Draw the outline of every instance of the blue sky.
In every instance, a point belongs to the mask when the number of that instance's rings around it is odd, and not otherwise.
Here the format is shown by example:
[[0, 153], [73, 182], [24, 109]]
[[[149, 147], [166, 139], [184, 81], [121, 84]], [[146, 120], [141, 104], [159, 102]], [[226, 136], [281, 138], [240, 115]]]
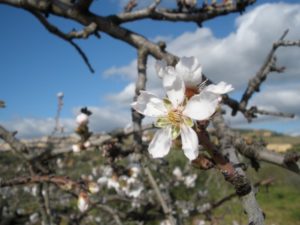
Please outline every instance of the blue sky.
[[[76, 41], [87, 54], [96, 72], [91, 74], [79, 55], [68, 43], [48, 33], [42, 25], [31, 15], [25, 11], [0, 4], [0, 27], [1, 31], [0, 54], [0, 99], [6, 102], [7, 107], [0, 110], [0, 123], [13, 130], [18, 130], [20, 137], [28, 137], [49, 134], [53, 128], [57, 102], [56, 94], [61, 91], [65, 93], [64, 106], [62, 113], [62, 123], [68, 131], [72, 131], [74, 118], [78, 109], [83, 106], [88, 106], [94, 108], [93, 130], [98, 131], [108, 130], [124, 125], [129, 117], [129, 108], [128, 104], [132, 97], [132, 89], [134, 80], [136, 51], [130, 46], [101, 33], [101, 40], [91, 36], [88, 40], [82, 40]], [[290, 1], [285, 1], [284, 8], [276, 1], [267, 0], [250, 7], [242, 18], [237, 14], [226, 16], [204, 23], [204, 28], [200, 29], [193, 23], [164, 23], [147, 20], [125, 25], [130, 29], [142, 34], [153, 40], [165, 39], [168, 45], [168, 50], [179, 55], [196, 55], [203, 63], [203, 69], [208, 75], [212, 74], [212, 79], [218, 81], [222, 79], [233, 83], [237, 90], [231, 94], [239, 99], [249, 79], [261, 65], [256, 60], [264, 58], [272, 43], [281, 35], [284, 27], [291, 29], [289, 36], [293, 40], [300, 39], [300, 5], [298, 0]], [[265, 108], [300, 113], [299, 100], [300, 79], [297, 64], [299, 53], [299, 48], [279, 51], [279, 61], [290, 69], [283, 75], [275, 75], [261, 88], [275, 94], [271, 95], [263, 92], [255, 96], [253, 103], [258, 103]], [[242, 117], [228, 118], [230, 124], [237, 127], [265, 128], [281, 132], [294, 133], [300, 132], [300, 123], [298, 118], [293, 120], [261, 117], [256, 123], [246, 124]], [[93, 6], [93, 11], [101, 13], [105, 15], [121, 11], [122, 1], [114, 0], [109, 0], [104, 3], [97, 0]], [[74, 28], [81, 29], [80, 25], [58, 18], [51, 16], [51, 21], [63, 30], [67, 32]], [[156, 79], [150, 77], [148, 87], [155, 92], [158, 88]], [[274, 25], [281, 15], [284, 22]], [[217, 58], [214, 65], [209, 58], [213, 56]], [[209, 52], [207, 58], [198, 51]], [[294, 101], [286, 101], [284, 96], [289, 96]], [[279, 9], [283, 11], [280, 15], [275, 14]], [[148, 75], [154, 77], [152, 68]], [[228, 73], [228, 80], [221, 76]], [[266, 28], [259, 25], [270, 23]], [[238, 61], [240, 53], [244, 60]], [[256, 7], [265, 7], [258, 11]], [[210, 50], [204, 47], [210, 45]], [[248, 25], [248, 30], [243, 30]], [[260, 32], [262, 37], [257, 37]], [[294, 16], [292, 20], [290, 14]], [[228, 46], [232, 47], [232, 52]]]

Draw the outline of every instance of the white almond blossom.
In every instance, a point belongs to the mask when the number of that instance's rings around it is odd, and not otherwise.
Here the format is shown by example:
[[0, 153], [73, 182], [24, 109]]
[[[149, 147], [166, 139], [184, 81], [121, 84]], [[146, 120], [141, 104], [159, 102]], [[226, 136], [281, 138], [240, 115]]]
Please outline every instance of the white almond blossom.
[[179, 59], [179, 60], [175, 67], [175, 68], [171, 66], [168, 66], [166, 62], [161, 60], [156, 62], [156, 69], [157, 73], [160, 78], [164, 78], [162, 77], [167, 74], [172, 74], [176, 73], [177, 75], [181, 76], [187, 88], [196, 88], [203, 82], [202, 77], [202, 68], [197, 58], [193, 57], [183, 57]]
[[218, 96], [211, 92], [208, 92], [204, 90], [188, 99], [185, 97], [185, 87], [183, 79], [175, 73], [166, 73], [163, 77], [163, 85], [166, 91], [168, 99], [160, 99], [149, 92], [145, 91], [141, 91], [141, 93], [138, 97], [136, 102], [132, 103], [132, 107], [137, 111], [145, 116], [156, 117], [158, 118], [155, 126], [162, 128], [156, 132], [148, 148], [150, 154], [155, 158], [163, 157], [168, 154], [173, 140], [176, 139], [181, 133], [182, 148], [186, 157], [190, 160], [195, 159], [198, 155], [198, 140], [196, 132], [193, 129], [193, 120], [208, 120], [214, 113], [219, 103]]
[[[211, 84], [205, 87], [204, 85], [205, 83], [202, 76], [202, 68], [197, 58], [193, 57], [181, 57], [175, 67], [170, 66], [169, 67], [165, 61], [157, 61], [155, 65], [158, 76], [161, 78], [167, 74], [176, 74], [182, 78], [187, 89], [186, 92], [192, 91], [196, 94], [204, 89], [215, 94], [221, 95], [229, 92], [233, 90], [233, 87], [225, 82], [221, 82], [216, 85], [215, 84]], [[188, 96], [190, 95], [186, 93]]]
[[148, 152], [155, 158], [163, 157], [168, 154], [172, 144], [172, 140], [176, 139], [181, 134], [182, 149], [184, 153], [189, 160], [194, 160], [198, 155], [198, 140], [197, 135], [193, 128], [193, 120], [201, 121], [202, 120], [207, 120], [215, 113], [220, 101], [220, 95], [233, 90], [232, 86], [222, 82], [216, 85], [213, 84], [203, 87], [202, 74], [202, 68], [195, 57], [182, 57], [176, 65], [175, 68], [171, 66], [167, 66], [166, 62], [160, 60], [156, 64], [157, 75], [162, 78], [164, 88], [168, 97], [162, 100], [149, 92], [145, 91], [141, 91], [136, 102], [132, 103], [132, 107], [138, 112], [146, 116], [157, 118], [156, 127], [163, 128], [157, 131], [149, 145]]

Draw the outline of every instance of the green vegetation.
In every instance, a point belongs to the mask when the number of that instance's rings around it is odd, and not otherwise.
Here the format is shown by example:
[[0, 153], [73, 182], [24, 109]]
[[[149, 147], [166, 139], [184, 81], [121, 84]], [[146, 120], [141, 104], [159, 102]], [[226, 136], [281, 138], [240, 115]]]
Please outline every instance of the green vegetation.
[[[261, 163], [260, 171], [256, 172], [250, 166], [247, 171], [252, 183], [270, 178], [275, 179], [269, 187], [263, 186], [259, 187], [257, 194], [257, 198], [260, 205], [266, 215], [266, 225], [300, 225], [300, 176], [276, 166], [265, 163]], [[166, 161], [160, 165], [157, 171], [152, 171], [157, 180], [166, 179], [171, 175], [173, 170], [176, 166], [180, 167], [184, 175], [190, 175], [194, 173], [198, 175], [196, 182], [196, 186], [188, 188], [181, 182], [171, 187], [170, 194], [180, 200], [185, 200], [194, 199], [198, 191], [203, 191], [208, 190], [207, 195], [203, 195], [196, 203], [200, 205], [210, 202], [216, 202], [226, 196], [234, 192], [232, 186], [226, 182], [220, 173], [215, 170], [204, 171], [193, 168], [186, 174], [184, 169], [191, 167], [183, 153], [179, 148], [172, 150], [164, 160]], [[73, 179], [79, 179], [83, 175], [87, 175], [91, 174], [93, 168], [105, 163], [101, 153], [98, 149], [94, 151], [87, 151], [83, 154], [68, 154], [61, 158], [64, 165], [63, 169], [57, 170], [58, 174], [63, 175], [67, 174]], [[225, 203], [220, 207], [213, 211], [212, 216], [216, 224], [223, 225], [232, 224], [233, 220], [240, 224], [247, 224], [247, 217], [244, 213], [241, 203], [237, 197], [235, 197]], [[9, 152], [2, 152], [0, 159], [0, 177], [5, 180], [24, 175], [24, 171], [20, 169], [25, 166], [20, 164], [20, 159]], [[293, 145], [293, 150], [300, 151], [300, 142], [299, 138], [289, 137], [282, 135], [263, 135], [265, 131], [242, 131], [243, 135], [247, 137], [262, 139], [268, 143], [289, 143]], [[16, 195], [19, 197], [18, 204], [23, 207], [26, 211], [35, 211], [38, 203], [29, 193], [23, 191], [19, 186]], [[77, 198], [72, 198], [68, 204], [76, 211]], [[63, 205], [59, 202], [55, 202], [56, 209], [64, 210]], [[59, 189], [60, 196], [66, 196]], [[125, 203], [124, 206], [119, 204], [117, 207], [127, 207]], [[199, 218], [206, 219], [201, 214]], [[121, 165], [126, 162], [120, 161]]]

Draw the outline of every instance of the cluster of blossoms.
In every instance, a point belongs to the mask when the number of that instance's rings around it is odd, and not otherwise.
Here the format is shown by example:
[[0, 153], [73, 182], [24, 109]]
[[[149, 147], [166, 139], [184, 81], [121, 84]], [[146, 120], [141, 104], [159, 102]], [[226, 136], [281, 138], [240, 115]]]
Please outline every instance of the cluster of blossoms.
[[[90, 181], [86, 181], [86, 184], [88, 192], [86, 191], [81, 191], [79, 194], [77, 204], [78, 208], [81, 212], [85, 212], [88, 208], [90, 203], [89, 194], [95, 194], [99, 192], [100, 191], [100, 187], [99, 186], [96, 182]], [[68, 190], [71, 190], [72, 186], [68, 187]]]
[[172, 173], [175, 178], [175, 181], [174, 185], [177, 186], [181, 183], [182, 183], [188, 188], [194, 188], [196, 184], [196, 181], [198, 177], [199, 176], [195, 173], [185, 176], [182, 171], [179, 167], [175, 167]]
[[106, 186], [108, 189], [112, 189], [116, 191], [118, 194], [133, 198], [138, 198], [141, 194], [144, 189], [143, 185], [140, 180], [139, 177], [141, 170], [140, 166], [136, 164], [132, 164], [128, 166], [128, 168], [123, 172], [125, 173], [120, 174], [116, 173], [111, 167], [106, 167], [104, 171], [103, 170], [103, 175], [98, 179], [97, 183], [102, 186]]
[[149, 145], [148, 152], [155, 158], [163, 157], [169, 153], [173, 141], [181, 135], [182, 148], [184, 153], [189, 160], [194, 160], [198, 155], [198, 137], [193, 127], [196, 121], [207, 121], [214, 114], [218, 107], [221, 100], [221, 95], [229, 92], [234, 89], [223, 81], [216, 85], [213, 84], [206, 86], [202, 76], [202, 68], [197, 59], [193, 57], [182, 57], [175, 67], [169, 66], [163, 61], [158, 61], [156, 64], [157, 75], [161, 78], [167, 97], [163, 99], [158, 98], [153, 94], [147, 91], [142, 91], [138, 97], [136, 102], [132, 103], [132, 107], [138, 112], [146, 116], [157, 117], [156, 126], [161, 129], [157, 131]]
[[72, 149], [74, 153], [80, 152], [80, 151], [90, 147], [91, 145], [89, 139], [92, 133], [89, 130], [88, 125], [89, 121], [89, 117], [92, 113], [86, 108], [82, 108], [81, 111], [81, 113], [77, 115], [76, 120], [77, 125], [78, 125], [75, 131], [80, 137], [80, 141], [72, 146]]

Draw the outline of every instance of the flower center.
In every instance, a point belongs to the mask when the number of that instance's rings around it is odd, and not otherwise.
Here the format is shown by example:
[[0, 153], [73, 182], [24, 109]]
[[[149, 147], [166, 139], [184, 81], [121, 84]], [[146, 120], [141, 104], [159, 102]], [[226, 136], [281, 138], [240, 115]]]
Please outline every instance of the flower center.
[[182, 116], [181, 111], [175, 110], [171, 110], [170, 112], [169, 110], [167, 117], [171, 124], [175, 126], [180, 126], [180, 124], [182, 120]]
[[186, 97], [189, 99], [193, 96], [197, 94], [199, 94], [199, 92], [197, 88], [186, 88], [185, 93]]

